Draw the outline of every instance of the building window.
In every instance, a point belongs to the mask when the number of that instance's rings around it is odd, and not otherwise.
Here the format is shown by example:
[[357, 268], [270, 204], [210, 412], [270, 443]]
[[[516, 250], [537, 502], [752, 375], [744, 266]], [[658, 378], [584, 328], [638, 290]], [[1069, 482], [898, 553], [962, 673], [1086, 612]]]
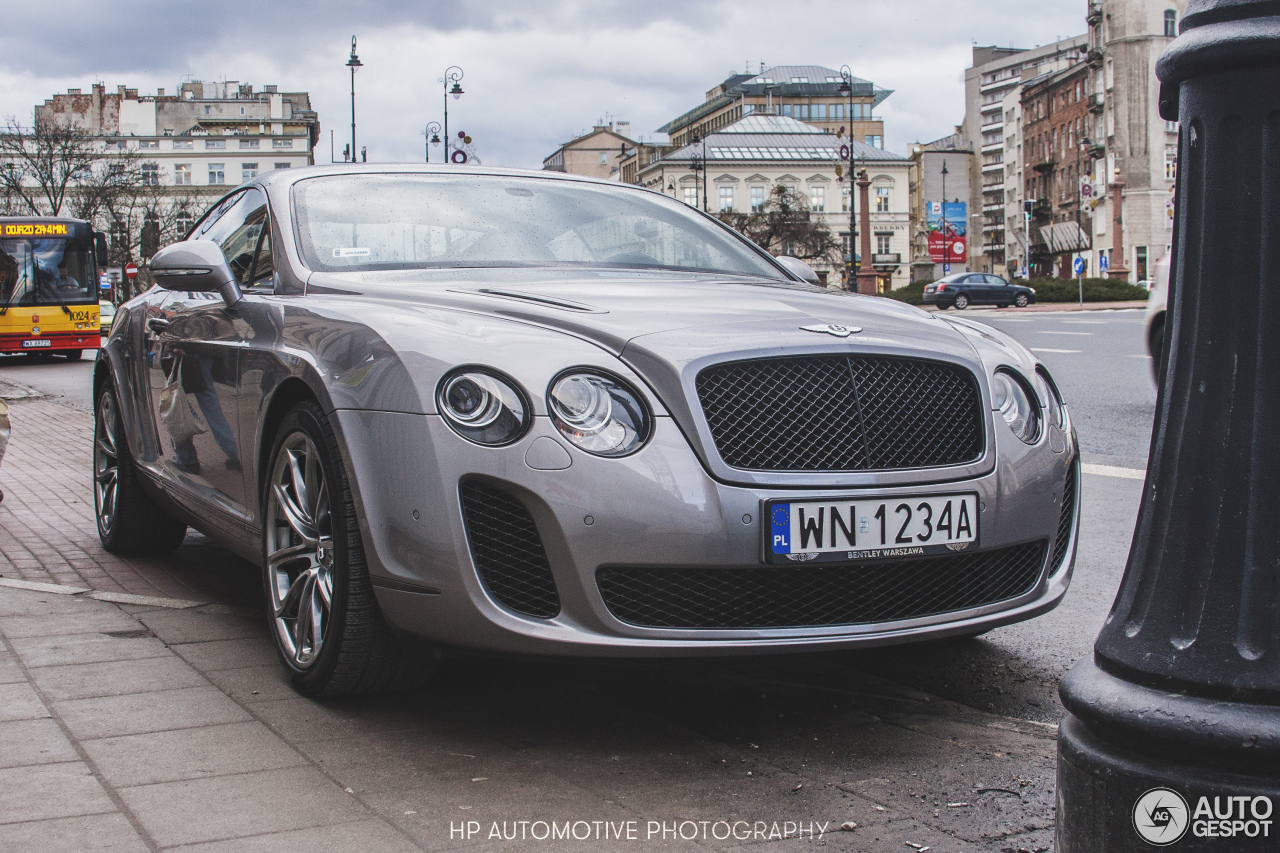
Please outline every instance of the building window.
[[719, 211], [732, 211], [734, 208], [734, 188], [731, 186], [721, 186], [718, 191], [719, 197]]
[[600, 165], [607, 165], [607, 155], [605, 152], [601, 152], [599, 156], [599, 161]]
[[184, 140], [174, 139], [171, 147], [175, 150], [189, 150], [193, 148], [193, 141], [189, 139]]
[[1166, 147], [1164, 158], [1164, 171], [1165, 179], [1171, 181], [1175, 181], [1177, 172], [1177, 149], [1174, 147]]
[[276, 169], [287, 169], [291, 167], [291, 162], [275, 162], [273, 168]]
[[847, 213], [850, 209], [849, 205], [850, 195], [850, 189], [844, 186], [841, 190], [841, 211]]
[[176, 231], [179, 238], [184, 238], [191, 229], [194, 223], [194, 215], [184, 212], [177, 215], [175, 222]]
[[695, 207], [697, 206], [697, 195], [698, 191], [696, 186], [687, 186], [683, 188], [683, 201], [690, 206]]
[[293, 139], [273, 139], [272, 143], [272, 147], [278, 149], [287, 149], [293, 147]]
[[206, 116], [211, 114], [211, 106], [206, 105], [205, 107], [204, 105], [204, 113]]
[[153, 162], [148, 162], [141, 165], [141, 178], [143, 185], [150, 186], [159, 186], [158, 164]]
[[876, 212], [881, 213], [886, 213], [890, 211], [890, 189], [887, 187], [880, 187], [876, 189]]
[[1177, 12], [1173, 9], [1167, 9], [1164, 13], [1164, 36], [1172, 38], [1177, 36]]
[[866, 135], [865, 140], [866, 144], [875, 148], [883, 148], [883, 137], [880, 135]]
[[810, 207], [813, 212], [825, 212], [826, 194], [826, 187], [823, 185], [810, 186]]
[[239, 139], [239, 149], [259, 149], [259, 139]]
[[242, 181], [246, 181], [256, 177], [258, 173], [258, 163], [254, 162], [252, 163], [242, 163]]
[[891, 253], [891, 247], [892, 235], [876, 234], [876, 254], [886, 255]]
[[139, 140], [136, 146], [140, 149], [159, 149], [159, 140]]
[[221, 163], [209, 163], [207, 167], [208, 171], [208, 184], [213, 185], [220, 185], [225, 184], [225, 164]]
[[752, 213], [758, 213], [762, 211], [765, 203], [765, 187], [761, 186], [750, 186], [750, 208]]
[[204, 145], [205, 149], [210, 150], [216, 149], [218, 150], [225, 149], [226, 145], [226, 141], [224, 140], [206, 139]]
[[175, 164], [174, 169], [174, 185], [184, 186], [192, 184], [192, 164]]

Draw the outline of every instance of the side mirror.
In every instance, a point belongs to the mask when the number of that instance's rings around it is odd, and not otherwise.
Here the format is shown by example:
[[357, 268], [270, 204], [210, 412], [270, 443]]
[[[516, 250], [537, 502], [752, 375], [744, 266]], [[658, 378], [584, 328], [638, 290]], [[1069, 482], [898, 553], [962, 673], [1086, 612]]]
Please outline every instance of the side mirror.
[[94, 233], [94, 245], [95, 261], [97, 266], [104, 268], [108, 265], [109, 260], [108, 255], [108, 246], [106, 234], [100, 231]]
[[193, 292], [219, 292], [228, 306], [232, 306], [243, 297], [235, 277], [220, 246], [212, 241], [199, 240], [179, 242], [159, 250], [150, 260], [150, 271], [157, 284], [166, 289]]
[[805, 262], [797, 258], [790, 256], [779, 256], [775, 260], [788, 271], [809, 283], [817, 285], [821, 285], [821, 281], [815, 271]]

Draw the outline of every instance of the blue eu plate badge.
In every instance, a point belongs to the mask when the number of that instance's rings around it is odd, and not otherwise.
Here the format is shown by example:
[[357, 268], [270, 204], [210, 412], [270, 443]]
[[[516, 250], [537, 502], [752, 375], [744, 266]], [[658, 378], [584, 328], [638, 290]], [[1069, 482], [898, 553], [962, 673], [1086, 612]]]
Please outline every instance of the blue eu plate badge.
[[788, 554], [790, 550], [790, 536], [791, 532], [790, 503], [776, 503], [771, 506], [771, 533], [772, 553], [777, 554]]

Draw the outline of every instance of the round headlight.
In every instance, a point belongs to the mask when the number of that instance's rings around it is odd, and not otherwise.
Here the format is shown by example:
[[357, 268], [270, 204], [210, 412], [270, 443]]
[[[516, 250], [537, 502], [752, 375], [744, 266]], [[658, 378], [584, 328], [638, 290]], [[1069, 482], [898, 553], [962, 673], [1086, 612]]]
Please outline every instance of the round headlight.
[[510, 443], [520, 437], [529, 425], [529, 408], [522, 395], [512, 383], [495, 375], [477, 370], [463, 370], [448, 374], [442, 379], [437, 392], [438, 408], [447, 424], [463, 437], [479, 444], [494, 446]]
[[1048, 412], [1048, 423], [1066, 429], [1066, 417], [1061, 397], [1055, 384], [1045, 368], [1041, 367], [1037, 369], [1037, 385], [1045, 399]]
[[1040, 429], [1040, 417], [1039, 408], [1030, 392], [1021, 379], [1006, 371], [999, 371], [994, 374], [992, 384], [993, 405], [1013, 433], [1024, 443], [1034, 444], [1039, 437]]
[[599, 456], [613, 457], [625, 455], [637, 449], [647, 437], [650, 423], [647, 412], [638, 395], [620, 382], [603, 374], [584, 372], [573, 372], [562, 375], [551, 384], [548, 397], [548, 409], [553, 422], [562, 435], [580, 449]]

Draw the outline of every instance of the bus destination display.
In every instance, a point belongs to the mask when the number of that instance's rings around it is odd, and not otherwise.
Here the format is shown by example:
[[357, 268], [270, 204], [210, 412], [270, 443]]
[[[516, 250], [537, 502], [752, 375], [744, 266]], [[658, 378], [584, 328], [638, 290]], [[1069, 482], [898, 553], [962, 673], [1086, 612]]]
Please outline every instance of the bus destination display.
[[4, 236], [8, 237], [25, 236], [45, 237], [52, 236], [68, 236], [68, 230], [67, 225], [59, 223], [7, 223], [2, 226]]

